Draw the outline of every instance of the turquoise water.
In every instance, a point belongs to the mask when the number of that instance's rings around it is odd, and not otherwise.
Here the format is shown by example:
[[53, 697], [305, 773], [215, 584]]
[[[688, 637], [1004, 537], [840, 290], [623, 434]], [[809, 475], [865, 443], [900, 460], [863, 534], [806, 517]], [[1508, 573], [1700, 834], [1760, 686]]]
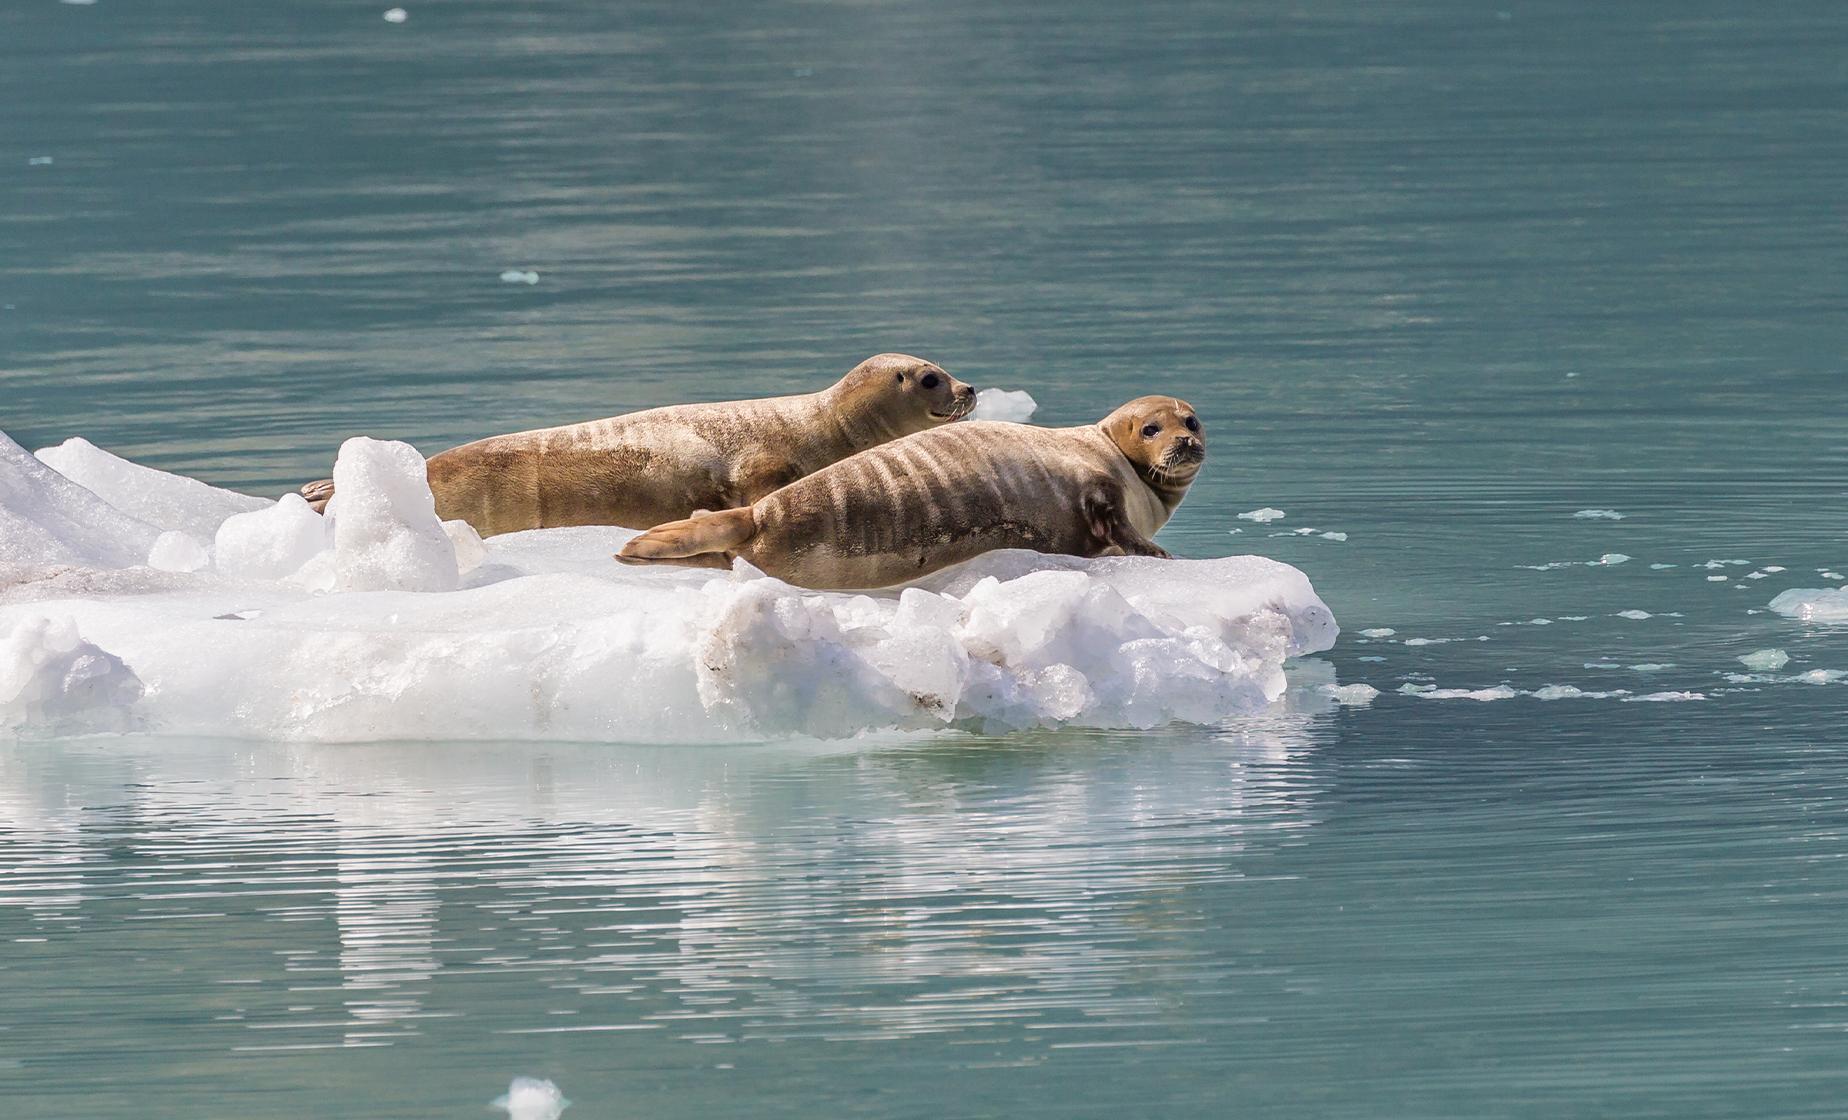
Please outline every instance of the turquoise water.
[[[94, 739], [0, 751], [0, 1089], [19, 1114], [74, 1116], [474, 1116], [518, 1074], [555, 1078], [581, 1116], [1838, 1116], [1848, 1093], [1848, 685], [1786, 679], [1848, 666], [1848, 634], [1763, 612], [1773, 594], [1846, 570], [1848, 14], [1840, 5], [1109, 4], [625, 5], [444, 0], [387, 24], [377, 4], [42, 3], [0, 10], [0, 427], [31, 448], [79, 434], [138, 461], [271, 495], [323, 474], [340, 439], [363, 431], [437, 449], [473, 436], [658, 404], [811, 388], [879, 349], [921, 353], [977, 384], [1030, 389], [1045, 423], [1083, 422], [1144, 391], [1182, 394], [1208, 421], [1213, 456], [1162, 543], [1188, 556], [1257, 551], [1303, 567], [1344, 625], [1343, 642], [1303, 672], [1383, 689], [1370, 708], [1314, 706], [1226, 728], [711, 748], [417, 744], [319, 746]], [[1400, 688], [1699, 692], [1686, 702], [1425, 699]], [[1789, 651], [1777, 680], [1728, 681], [1761, 648]]]

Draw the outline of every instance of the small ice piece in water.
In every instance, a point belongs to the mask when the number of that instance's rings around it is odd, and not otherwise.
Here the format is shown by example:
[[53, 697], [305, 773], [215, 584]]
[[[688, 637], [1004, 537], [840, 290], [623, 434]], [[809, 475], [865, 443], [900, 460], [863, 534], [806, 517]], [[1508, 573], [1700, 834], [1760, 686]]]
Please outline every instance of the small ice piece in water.
[[1768, 565], [1763, 567], [1762, 571], [1768, 573], [1780, 573], [1786, 570], [1783, 566], [1772, 565]]
[[1540, 626], [1544, 626], [1553, 624], [1550, 618], [1538, 617], [1528, 621], [1528, 625]]
[[1823, 578], [1834, 581], [1841, 581], [1848, 577], [1844, 577], [1841, 573], [1833, 571], [1820, 571]]
[[1396, 634], [1396, 629], [1381, 627], [1361, 630], [1359, 635], [1369, 638], [1385, 638], [1390, 637]]
[[1037, 401], [1025, 390], [1008, 390], [997, 388], [987, 388], [978, 391], [975, 408], [970, 415], [970, 419], [1025, 423], [1037, 409]]
[[403, 24], [408, 18], [408, 12], [403, 8], [399, 7], [395, 7], [385, 11], [382, 18], [387, 22], [395, 24]]
[[1786, 590], [1768, 603], [1772, 611], [1800, 621], [1833, 624], [1848, 623], [1848, 589], [1799, 589]]
[[1587, 669], [1598, 670], [1615, 670], [1623, 667], [1615, 662], [1602, 661], [1598, 662], [1587, 662], [1582, 666]]
[[1774, 671], [1786, 665], [1791, 660], [1784, 649], [1766, 648], [1742, 656], [1737, 659], [1748, 668], [1757, 671]]
[[1620, 553], [1605, 553], [1594, 563], [1598, 566], [1616, 566], [1627, 562], [1632, 558], [1627, 555]]
[[1689, 691], [1665, 691], [1650, 694], [1624, 697], [1624, 702], [1676, 702], [1705, 700], [1706, 696], [1702, 693]]
[[1799, 682], [1819, 685], [1832, 683], [1848, 675], [1848, 671], [1825, 669], [1815, 669], [1800, 674], [1793, 679]]
[[1347, 685], [1329, 688], [1329, 694], [1339, 705], [1363, 707], [1368, 706], [1380, 694], [1378, 688], [1365, 683], [1355, 683]]
[[54, 164], [54, 158], [48, 155], [31, 157], [27, 161], [29, 166], [48, 166]]
[[1674, 663], [1660, 663], [1647, 662], [1629, 665], [1628, 668], [1633, 671], [1644, 672], [1655, 672], [1675, 668]]
[[1471, 690], [1458, 688], [1440, 689], [1427, 685], [1406, 684], [1399, 689], [1400, 693], [1427, 699], [1466, 699], [1481, 702], [1489, 702], [1514, 698], [1522, 694], [1506, 684], [1488, 688]]
[[511, 1120], [558, 1120], [570, 1103], [551, 1080], [517, 1076], [511, 1083], [508, 1092], [491, 1103], [490, 1107], [507, 1112]]
[[148, 565], [158, 570], [173, 572], [190, 572], [202, 570], [211, 564], [211, 557], [208, 548], [196, 538], [180, 530], [169, 530], [157, 537], [151, 548], [148, 559]]
[[1576, 616], [1569, 615], [1565, 616], [1559, 616], [1559, 621], [1576, 622], [1588, 621], [1589, 616]]
[[1722, 575], [1710, 575], [1705, 577], [1707, 582], [1727, 582], [1729, 577]]
[[1637, 609], [1630, 609], [1618, 612], [1616, 616], [1631, 620], [1645, 620], [1654, 616], [1649, 612]]
[[1587, 691], [1571, 685], [1546, 685], [1530, 693], [1536, 700], [1553, 701], [1568, 699], [1603, 699], [1624, 697], [1629, 694], [1627, 690], [1595, 691]]
[[1751, 580], [1760, 580], [1769, 578], [1770, 571], [1755, 571], [1747, 574], [1744, 578]]
[[1365, 655], [1357, 658], [1358, 661], [1372, 663], [1382, 663], [1386, 661], [1385, 657], [1377, 655]]
[[499, 278], [502, 282], [535, 285], [539, 282], [539, 274], [535, 271], [526, 271], [515, 269], [509, 269], [501, 273]]
[[1672, 569], [1678, 567], [1678, 565], [1669, 563], [1662, 563], [1658, 562], [1649, 564], [1650, 569], [1658, 571]]
[[1348, 534], [1344, 532], [1334, 531], [1323, 532], [1319, 535], [1323, 539], [1339, 542], [1345, 542], [1348, 538]]
[[1290, 531], [1290, 535], [1305, 536], [1317, 534], [1318, 530], [1312, 527], [1302, 527], [1297, 529]]
[[1266, 507], [1238, 514], [1238, 519], [1260, 523], [1265, 523], [1286, 517], [1285, 511], [1270, 507]]
[[1237, 535], [1242, 533], [1244, 529], [1238, 528], [1232, 528], [1227, 531], [1229, 535]]
[[1583, 509], [1576, 512], [1574, 518], [1584, 520], [1623, 520], [1625, 515], [1613, 509], [1595, 508], [1597, 509]]

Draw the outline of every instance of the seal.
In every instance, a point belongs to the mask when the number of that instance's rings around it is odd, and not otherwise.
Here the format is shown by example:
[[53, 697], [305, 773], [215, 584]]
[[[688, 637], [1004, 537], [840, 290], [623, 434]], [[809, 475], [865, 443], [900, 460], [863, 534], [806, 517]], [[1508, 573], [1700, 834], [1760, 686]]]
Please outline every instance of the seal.
[[[828, 389], [813, 393], [763, 399], [670, 406], [588, 422], [487, 438], [439, 453], [428, 460], [426, 470], [440, 518], [465, 520], [484, 536], [543, 527], [609, 525], [643, 528], [704, 511], [746, 506], [778, 488], [865, 449], [965, 417], [975, 406], [975, 390], [932, 363], [909, 355], [887, 353], [864, 360]], [[314, 509], [323, 510], [335, 493], [331, 479], [300, 488]]]
[[902, 584], [993, 549], [1018, 548], [1088, 557], [1119, 554], [1167, 556], [1151, 539], [1183, 500], [1205, 457], [1205, 439], [1196, 411], [1185, 401], [1152, 395], [1128, 402], [1094, 425], [1055, 430], [1005, 422], [974, 421], [916, 434], [868, 450], [795, 481], [743, 508], [707, 513], [654, 528], [628, 542], [616, 558], [626, 563], [726, 568], [739, 556], [776, 578], [811, 589], [874, 589]]

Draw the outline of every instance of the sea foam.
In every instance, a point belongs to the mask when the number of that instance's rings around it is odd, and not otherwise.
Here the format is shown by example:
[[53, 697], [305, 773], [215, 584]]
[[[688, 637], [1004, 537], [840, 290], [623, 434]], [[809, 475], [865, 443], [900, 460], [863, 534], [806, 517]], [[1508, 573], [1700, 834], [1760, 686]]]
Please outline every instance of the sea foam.
[[293, 494], [272, 503], [137, 466], [78, 440], [34, 457], [0, 435], [0, 735], [27, 737], [90, 730], [335, 742], [395, 739], [713, 741], [942, 728], [1149, 727], [1176, 720], [1211, 725], [1268, 709], [1285, 692], [1284, 661], [1332, 646], [1337, 624], [1300, 570], [1259, 557], [1164, 561], [1131, 556], [1087, 560], [1014, 551], [992, 553], [895, 593], [819, 593], [793, 587], [741, 564], [733, 571], [623, 567], [610, 558], [634, 532], [601, 527], [540, 530], [480, 540], [465, 524], [438, 522], [419, 458], [409, 446], [359, 438], [344, 445], [335, 469], [340, 495], [325, 520]]

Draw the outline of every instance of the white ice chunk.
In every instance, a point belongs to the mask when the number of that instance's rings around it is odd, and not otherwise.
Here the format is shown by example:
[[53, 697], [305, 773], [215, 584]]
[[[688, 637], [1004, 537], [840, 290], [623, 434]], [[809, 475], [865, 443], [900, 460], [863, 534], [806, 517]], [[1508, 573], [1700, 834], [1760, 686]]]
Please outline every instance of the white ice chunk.
[[160, 530], [115, 508], [95, 493], [68, 478], [29, 453], [4, 434], [0, 432], [0, 565], [74, 565], [97, 568], [121, 568], [143, 564]]
[[450, 520], [440, 523], [454, 550], [459, 575], [466, 576], [481, 566], [486, 558], [485, 543], [476, 529], [466, 521]]
[[1815, 669], [1799, 674], [1793, 679], [1799, 682], [1819, 685], [1833, 683], [1848, 676], [1848, 671], [1824, 669]]
[[1574, 518], [1585, 520], [1623, 520], [1625, 515], [1613, 509], [1593, 508], [1595, 509], [1582, 509], [1573, 514]]
[[1348, 534], [1344, 532], [1332, 531], [1319, 533], [1320, 538], [1338, 542], [1345, 542], [1348, 538]]
[[1393, 636], [1396, 632], [1393, 628], [1376, 628], [1364, 629], [1359, 632], [1361, 636], [1369, 638], [1385, 638]]
[[83, 639], [74, 620], [29, 614], [11, 625], [0, 619], [0, 732], [16, 732], [25, 729], [42, 734], [129, 730], [133, 721], [132, 707], [142, 698], [143, 685], [121, 660]]
[[178, 530], [169, 530], [161, 534], [151, 547], [147, 562], [149, 566], [159, 570], [171, 572], [192, 572], [208, 567], [211, 563], [211, 555], [208, 547], [197, 538], [188, 533]]
[[1600, 699], [1621, 698], [1629, 694], [1627, 690], [1589, 691], [1570, 685], [1548, 685], [1532, 691], [1530, 695], [1542, 701], [1555, 701], [1569, 699]]
[[406, 22], [408, 18], [408, 13], [404, 8], [395, 7], [385, 11], [382, 18], [387, 22], [398, 24]]
[[459, 584], [458, 551], [436, 514], [423, 457], [407, 443], [355, 437], [342, 444], [333, 473], [339, 504], [334, 523], [336, 586], [340, 591], [453, 591]]
[[1650, 612], [1638, 609], [1630, 609], [1618, 612], [1616, 616], [1631, 620], [1644, 620], [1654, 617]]
[[1640, 672], [1658, 672], [1676, 667], [1674, 663], [1664, 663], [1646, 662], [1628, 665], [1629, 670]]
[[1270, 507], [1266, 507], [1249, 511], [1237, 515], [1239, 519], [1260, 523], [1265, 523], [1277, 520], [1286, 516], [1285, 511]]
[[211, 486], [190, 478], [141, 466], [112, 454], [77, 436], [58, 445], [39, 450], [35, 456], [59, 473], [85, 487], [122, 512], [163, 530], [179, 530], [202, 540], [211, 540], [220, 525], [231, 516], [264, 508], [272, 504], [266, 499]]
[[1751, 670], [1764, 672], [1774, 671], [1789, 663], [1789, 655], [1783, 649], [1767, 648], [1742, 656], [1738, 660]]
[[1037, 409], [1037, 401], [1025, 390], [1008, 390], [996, 388], [987, 388], [979, 391], [971, 418], [978, 420], [990, 420], [1025, 423]]
[[1616, 566], [1627, 562], [1632, 558], [1627, 555], [1619, 553], [1605, 553], [1594, 563], [1599, 566]]
[[1344, 686], [1330, 687], [1329, 694], [1336, 703], [1345, 706], [1366, 707], [1380, 695], [1379, 689], [1366, 683], [1353, 683]]
[[217, 529], [213, 549], [214, 566], [218, 572], [236, 579], [277, 580], [294, 573], [328, 546], [329, 535], [325, 518], [314, 512], [299, 494], [288, 494], [276, 503], [256, 511], [231, 516]]
[[529, 271], [514, 269], [510, 269], [500, 273], [500, 281], [507, 283], [517, 283], [529, 285], [536, 285], [539, 281], [539, 274], [535, 271]]
[[510, 1120], [558, 1120], [570, 1103], [552, 1081], [527, 1077], [518, 1077], [513, 1080], [507, 1093], [492, 1102], [490, 1107], [507, 1112]]
[[1507, 685], [1500, 685], [1482, 689], [1438, 688], [1428, 685], [1407, 684], [1401, 687], [1400, 693], [1426, 699], [1466, 699], [1481, 702], [1489, 702], [1510, 699], [1520, 696], [1521, 692]]
[[1813, 589], [1802, 588], [1787, 590], [1770, 601], [1769, 606], [1775, 612], [1800, 621], [1833, 624], [1848, 624], [1848, 588], [1836, 589]]
[[1641, 695], [1624, 697], [1622, 702], [1674, 702], [1701, 701], [1708, 698], [1702, 693], [1690, 691], [1666, 691]]

